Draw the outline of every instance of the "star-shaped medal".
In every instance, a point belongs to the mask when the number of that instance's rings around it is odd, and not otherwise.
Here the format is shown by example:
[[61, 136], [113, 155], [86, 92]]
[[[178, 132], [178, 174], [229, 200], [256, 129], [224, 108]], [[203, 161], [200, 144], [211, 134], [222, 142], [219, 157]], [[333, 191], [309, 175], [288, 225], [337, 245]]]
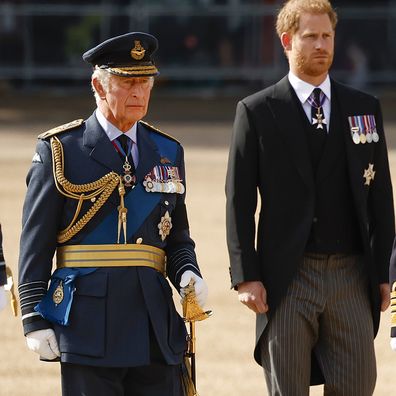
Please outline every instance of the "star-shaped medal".
[[161, 240], [164, 241], [169, 234], [172, 227], [171, 217], [170, 216], [168, 211], [166, 211], [165, 215], [161, 217], [161, 220], [159, 224], [158, 225], [159, 233], [161, 237]]
[[323, 115], [323, 114], [320, 113], [319, 108], [317, 109], [317, 113], [315, 114], [316, 118], [312, 118], [312, 125], [313, 125], [317, 124], [316, 129], [323, 129], [323, 124], [327, 125], [327, 122]]
[[369, 163], [368, 168], [364, 170], [364, 173], [363, 178], [365, 178], [366, 179], [364, 185], [368, 185], [368, 187], [373, 179], [374, 181], [375, 173], [377, 173], [373, 170], [374, 164]]

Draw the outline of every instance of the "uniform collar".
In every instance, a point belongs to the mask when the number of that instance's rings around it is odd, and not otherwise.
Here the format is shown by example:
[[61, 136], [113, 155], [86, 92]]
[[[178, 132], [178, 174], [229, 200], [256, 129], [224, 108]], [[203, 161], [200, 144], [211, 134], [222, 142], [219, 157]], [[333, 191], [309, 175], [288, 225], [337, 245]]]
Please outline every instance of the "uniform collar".
[[324, 93], [328, 100], [331, 101], [331, 85], [329, 75], [327, 75], [325, 80], [317, 87], [300, 79], [293, 73], [289, 70], [288, 78], [291, 85], [295, 91], [301, 103], [305, 103], [311, 94], [314, 88], [320, 88]]
[[[101, 112], [98, 107], [95, 112], [95, 115], [99, 123], [110, 140], [111, 141], [112, 141], [117, 138], [121, 135], [123, 134], [123, 132], [121, 131], [106, 119], [102, 112]], [[133, 142], [137, 144], [137, 123], [135, 123], [128, 131], [124, 132], [125, 136], [126, 134]]]

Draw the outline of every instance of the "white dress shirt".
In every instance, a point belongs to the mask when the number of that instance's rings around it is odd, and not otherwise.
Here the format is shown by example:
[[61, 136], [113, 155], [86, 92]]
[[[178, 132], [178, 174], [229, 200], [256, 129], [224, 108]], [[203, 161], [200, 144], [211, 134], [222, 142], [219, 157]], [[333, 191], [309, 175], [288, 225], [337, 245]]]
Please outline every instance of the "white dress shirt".
[[124, 134], [129, 137], [132, 141], [131, 156], [132, 154], [133, 161], [136, 169], [138, 165], [139, 157], [137, 142], [137, 123], [134, 124], [128, 131], [124, 132], [120, 131], [118, 128], [108, 121], [99, 109], [97, 108], [95, 112], [95, 115], [99, 123], [111, 141], [112, 141], [119, 137], [120, 135]]

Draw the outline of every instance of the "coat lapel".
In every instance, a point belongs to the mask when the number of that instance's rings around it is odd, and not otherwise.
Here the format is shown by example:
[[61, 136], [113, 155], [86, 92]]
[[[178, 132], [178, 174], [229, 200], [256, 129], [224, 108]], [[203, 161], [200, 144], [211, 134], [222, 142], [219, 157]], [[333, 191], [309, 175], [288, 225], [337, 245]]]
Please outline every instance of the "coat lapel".
[[138, 183], [143, 181], [145, 176], [154, 168], [154, 166], [160, 163], [160, 155], [158, 149], [156, 145], [150, 137], [148, 129], [144, 125], [139, 122], [137, 130], [138, 138], [138, 143], [139, 161], [138, 166], [136, 170], [136, 177]]
[[288, 148], [299, 173], [304, 181], [310, 189], [314, 189], [314, 183], [312, 166], [309, 153], [307, 140], [301, 119], [300, 109], [298, 107], [300, 104], [298, 99], [286, 76], [274, 86], [274, 92], [273, 97], [268, 97], [268, 102], [274, 116], [275, 123], [279, 126], [279, 130], [284, 143]]
[[[93, 160], [97, 162], [100, 167], [106, 167], [106, 173], [113, 171], [121, 175], [123, 174], [122, 161], [108, 137], [98, 122], [94, 113], [86, 122], [86, 129], [84, 133], [83, 140], [84, 147], [88, 150], [89, 155]], [[119, 196], [116, 190], [109, 198], [110, 202], [115, 205], [119, 205]]]
[[340, 126], [342, 129], [346, 152], [351, 188], [359, 214], [360, 218], [365, 218], [367, 213], [363, 210], [365, 207], [365, 194], [363, 174], [361, 170], [362, 168], [362, 159], [359, 155], [359, 150], [357, 150], [355, 145], [352, 140], [347, 117], [353, 115], [350, 110], [355, 98], [351, 95], [349, 95], [349, 91], [345, 89], [339, 84], [332, 80], [332, 85], [334, 88], [339, 105], [340, 117]]
[[339, 149], [340, 145], [344, 144], [344, 126], [341, 121], [341, 117], [339, 111], [340, 107], [334, 87], [332, 83], [331, 106], [330, 127], [324, 151], [317, 170], [316, 178], [317, 182], [324, 180], [332, 170], [341, 156], [342, 150]]
[[83, 144], [89, 151], [90, 157], [110, 171], [112, 170], [120, 174], [123, 174], [122, 162], [114, 147], [98, 122], [94, 113], [86, 122], [86, 129], [84, 133]]

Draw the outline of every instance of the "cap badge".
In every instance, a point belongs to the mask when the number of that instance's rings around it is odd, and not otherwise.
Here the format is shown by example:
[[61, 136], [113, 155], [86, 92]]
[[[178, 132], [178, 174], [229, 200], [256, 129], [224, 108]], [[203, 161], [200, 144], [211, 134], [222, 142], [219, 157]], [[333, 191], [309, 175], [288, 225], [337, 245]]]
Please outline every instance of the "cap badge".
[[144, 57], [145, 53], [146, 50], [141, 46], [140, 40], [135, 40], [135, 45], [133, 49], [131, 51], [131, 57], [136, 60], [140, 60]]

